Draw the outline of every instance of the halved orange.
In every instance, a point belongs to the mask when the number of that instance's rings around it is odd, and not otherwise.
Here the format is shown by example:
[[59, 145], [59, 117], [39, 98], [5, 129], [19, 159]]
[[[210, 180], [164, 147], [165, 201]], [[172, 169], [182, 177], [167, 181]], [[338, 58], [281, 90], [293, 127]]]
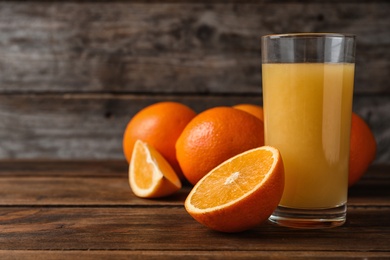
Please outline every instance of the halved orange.
[[265, 146], [249, 150], [233, 157], [224, 162], [212, 170], [199, 181], [193, 188], [186, 199], [185, 203], [185, 207], [188, 213], [197, 221], [211, 229], [224, 232], [240, 232], [254, 227], [265, 221], [272, 213], [276, 208], [282, 196], [284, 185], [284, 169], [281, 155], [277, 149], [269, 146]]
[[135, 143], [129, 168], [129, 184], [134, 194], [139, 197], [146, 198], [155, 198], [167, 196], [172, 194], [179, 190], [182, 186], [180, 180], [168, 162], [154, 147], [138, 139]]

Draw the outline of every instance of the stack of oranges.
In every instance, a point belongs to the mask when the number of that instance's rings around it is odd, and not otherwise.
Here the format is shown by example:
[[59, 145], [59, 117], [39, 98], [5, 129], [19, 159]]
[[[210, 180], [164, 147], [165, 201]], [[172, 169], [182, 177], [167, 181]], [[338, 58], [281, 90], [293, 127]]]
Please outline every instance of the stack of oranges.
[[[128, 123], [123, 136], [123, 149], [125, 157], [130, 164], [129, 171], [129, 181], [134, 194], [140, 197], [151, 198], [166, 196], [180, 190], [183, 180], [195, 186], [185, 202], [186, 211], [200, 222], [213, 229], [229, 232], [245, 230], [265, 220], [276, 207], [282, 195], [284, 180], [283, 163], [278, 151], [264, 145], [263, 108], [257, 105], [241, 104], [230, 107], [225, 106], [210, 108], [198, 114], [186, 105], [176, 102], [160, 102], [143, 108]], [[354, 185], [361, 177], [375, 158], [376, 144], [373, 134], [367, 124], [357, 114], [353, 113], [351, 133], [349, 186]], [[254, 207], [253, 202], [258, 201], [266, 195], [267, 201], [255, 208], [264, 214], [253, 219], [253, 212], [244, 213], [242, 206]], [[249, 173], [260, 169], [246, 168], [242, 165], [258, 165], [259, 163], [265, 166], [257, 175], [258, 179], [243, 178]], [[225, 192], [225, 201], [209, 202], [198, 197], [206, 197]], [[241, 191], [233, 191], [232, 183], [239, 183]], [[235, 208], [240, 208], [240, 217], [232, 214]], [[215, 215], [220, 219], [215, 222]]]

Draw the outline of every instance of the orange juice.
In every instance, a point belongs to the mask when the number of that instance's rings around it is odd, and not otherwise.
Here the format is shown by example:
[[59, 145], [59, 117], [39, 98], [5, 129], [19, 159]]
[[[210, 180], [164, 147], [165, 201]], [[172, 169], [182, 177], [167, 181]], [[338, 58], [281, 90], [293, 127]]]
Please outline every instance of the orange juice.
[[284, 162], [286, 178], [284, 191], [280, 206], [306, 209], [331, 208], [342, 205], [347, 202], [347, 193], [350, 129], [352, 108], [352, 98], [354, 74], [354, 63], [287, 63], [275, 64], [269, 63], [262, 65], [263, 79], [263, 94], [265, 118], [265, 143], [279, 149]]

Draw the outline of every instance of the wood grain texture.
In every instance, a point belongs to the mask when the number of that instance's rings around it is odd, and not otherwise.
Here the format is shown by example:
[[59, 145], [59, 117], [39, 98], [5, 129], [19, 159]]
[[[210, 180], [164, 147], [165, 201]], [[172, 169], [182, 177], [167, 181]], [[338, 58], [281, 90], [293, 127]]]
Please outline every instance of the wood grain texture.
[[[155, 95], [151, 96], [100, 94], [37, 94], [33, 95], [0, 95], [0, 158], [11, 158], [18, 159], [35, 158], [54, 159], [58, 158], [65, 159], [123, 159], [122, 144], [122, 136], [127, 123], [135, 113], [144, 107], [155, 102], [172, 100], [181, 102], [200, 112], [210, 107], [224, 105], [230, 106], [235, 104], [244, 103], [262, 104], [261, 95], [245, 96], [209, 96], [205, 97], [201, 95], [192, 96]], [[386, 96], [381, 96], [366, 98], [357, 95], [354, 100], [354, 111], [363, 117], [373, 130], [378, 146], [378, 151], [376, 163], [390, 162], [390, 152], [388, 148], [390, 144], [390, 99]]]
[[0, 65], [1, 71], [0, 92], [93, 92], [190, 93], [261, 93], [260, 36], [271, 33], [322, 31], [344, 32], [356, 34], [358, 38], [357, 59], [356, 92], [361, 93], [390, 93], [390, 87], [386, 76], [390, 68], [390, 37], [388, 33], [390, 3], [386, 2], [310, 2], [289, 1], [249, 3], [208, 4], [202, 3], [141, 3], [128, 1], [110, 2], [91, 1], [85, 2], [0, 2]]
[[[285, 229], [266, 223], [252, 230], [239, 234], [229, 235], [211, 231], [197, 222], [185, 211], [184, 207], [129, 208], [84, 208], [14, 208], [0, 208], [0, 218], [2, 225], [2, 231], [0, 235], [0, 248], [10, 250], [149, 250], [189, 250], [196, 251], [201, 250], [248, 251], [252, 250], [269, 251], [368, 251], [389, 252], [390, 226], [389, 216], [390, 208], [348, 209], [348, 222], [342, 227], [336, 229], [320, 230], [297, 230]], [[200, 238], [207, 239], [207, 243], [203, 243]]]
[[143, 260], [147, 258], [151, 260], [160, 259], [183, 259], [183, 257], [190, 260], [195, 259], [219, 259], [223, 260], [230, 259], [277, 259], [281, 260], [300, 259], [352, 259], [362, 258], [367, 259], [385, 259], [389, 257], [389, 252], [377, 252], [363, 251], [358, 253], [345, 251], [293, 251], [255, 251], [251, 250], [247, 251], [242, 250], [238, 251], [207, 251], [199, 250], [195, 251], [185, 250], [170, 251], [162, 250], [155, 250], [151, 251], [141, 250], [68, 250], [7, 250], [0, 250], [0, 257], [5, 260], [16, 259], [42, 260], [43, 259], [57, 260], [62, 259], [66, 260], [69, 259], [93, 260], [98, 259], [119, 259], [117, 260], [128, 259]]
[[[131, 257], [137, 259], [145, 256], [151, 259], [163, 257], [172, 258], [186, 257], [190, 259], [205, 258], [230, 259], [252, 259], [258, 257], [288, 259], [292, 257], [301, 258], [354, 258], [358, 257], [385, 258], [390, 256], [390, 248], [388, 242], [390, 238], [390, 195], [388, 187], [390, 180], [388, 173], [389, 165], [371, 167], [368, 173], [354, 188], [350, 195], [356, 202], [349, 205], [347, 223], [341, 227], [321, 230], [299, 230], [284, 228], [265, 223], [251, 230], [236, 234], [226, 234], [212, 231], [193, 220], [183, 207], [183, 198], [178, 197], [167, 200], [142, 200], [131, 194], [124, 194], [126, 178], [122, 171], [125, 167], [118, 161], [95, 162], [91, 161], [72, 162], [18, 161], [0, 161], [0, 259], [62, 259], [66, 258], [87, 259], [94, 257], [106, 259]], [[382, 204], [376, 204], [376, 198], [382, 198]], [[69, 176], [62, 174], [70, 171]], [[40, 200], [35, 200], [44, 193]], [[369, 194], [362, 197], [358, 194]], [[32, 203], [26, 202], [29, 197]], [[90, 187], [89, 193], [86, 187]]]
[[35, 159], [31, 160], [6, 160], [2, 159], [0, 162], [0, 177], [14, 177], [19, 176], [23, 178], [32, 176], [37, 177], [79, 177], [77, 178], [85, 177], [89, 178], [93, 177], [106, 178], [113, 178], [127, 176], [128, 164], [125, 160], [100, 160], [96, 161], [78, 160], [39, 160]]
[[[80, 177], [32, 177], [21, 178], [20, 176], [15, 177], [1, 178], [5, 184], [0, 192], [1, 198], [0, 205], [7, 206], [15, 205], [26, 206], [46, 206], [50, 205], [59, 206], [73, 206], [77, 205], [82, 206], [149, 206], [184, 205], [184, 201], [191, 187], [187, 186], [174, 195], [163, 199], [151, 200], [139, 199], [133, 195], [129, 185], [127, 175], [122, 174], [120, 178], [111, 177], [110, 179], [96, 177], [90, 178]], [[380, 205], [387, 202], [378, 197], [376, 204]]]
[[358, 38], [354, 110], [364, 117], [374, 132], [378, 145], [377, 163], [390, 163], [390, 87], [387, 76], [390, 69], [390, 37], [388, 30], [390, 23], [390, 2], [383, 0], [369, 1], [305, 1], [282, 0], [278, 1], [209, 1], [177, 0], [162, 1], [135, 0], [131, 1], [5, 1], [0, 3], [0, 159], [122, 159], [121, 140], [126, 123], [140, 109], [152, 103], [165, 100], [174, 100], [186, 103], [198, 111], [214, 106], [247, 103], [261, 104], [260, 36], [265, 34], [301, 31], [328, 31], [354, 33]]
[[[0, 161], [0, 206], [17, 207], [39, 206], [43, 207], [70, 206], [99, 207], [106, 206], [110, 207], [147, 206], [182, 206], [191, 188], [190, 184], [185, 186], [175, 195], [161, 199], [140, 199], [134, 196], [128, 184], [127, 165], [124, 161], [32, 161], [19, 160], [13, 161]], [[349, 197], [348, 206], [353, 207], [390, 207], [390, 199], [387, 195], [390, 182], [390, 165], [373, 165], [359, 182], [349, 190]]]

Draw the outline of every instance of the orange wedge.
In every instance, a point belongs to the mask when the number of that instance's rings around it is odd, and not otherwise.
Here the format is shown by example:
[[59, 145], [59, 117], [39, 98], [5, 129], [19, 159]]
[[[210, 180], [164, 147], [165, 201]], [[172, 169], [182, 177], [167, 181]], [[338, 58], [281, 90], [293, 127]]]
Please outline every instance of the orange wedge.
[[129, 168], [129, 184], [134, 194], [139, 197], [146, 198], [155, 198], [167, 196], [173, 194], [181, 188], [181, 184], [180, 180], [170, 165], [166, 160], [155, 148], [143, 141], [137, 140], [135, 143]]
[[276, 208], [282, 196], [284, 185], [284, 169], [282, 159], [278, 150], [272, 147], [264, 146], [263, 147], [252, 149], [231, 158], [221, 164], [212, 170], [199, 181], [193, 188], [186, 199], [185, 203], [185, 207], [188, 213], [197, 221], [211, 229], [224, 232], [240, 232], [255, 227], [268, 219], [268, 218]]

